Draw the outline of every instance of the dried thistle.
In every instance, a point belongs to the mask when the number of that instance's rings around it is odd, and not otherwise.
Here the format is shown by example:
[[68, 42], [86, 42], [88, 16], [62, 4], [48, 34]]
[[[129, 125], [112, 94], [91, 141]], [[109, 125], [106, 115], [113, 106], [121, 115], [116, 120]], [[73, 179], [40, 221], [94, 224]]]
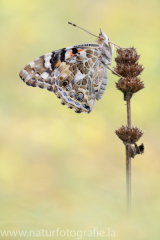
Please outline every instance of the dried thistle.
[[[114, 68], [114, 71], [120, 75], [124, 77], [129, 77], [127, 76], [134, 77], [135, 77], [139, 75], [144, 69], [145, 68], [141, 67], [143, 66], [137, 63], [131, 63], [133, 62], [127, 63], [123, 63], [123, 61], [119, 63], [118, 63], [116, 68]], [[113, 73], [114, 75], [114, 72]]]
[[124, 49], [121, 48], [117, 49], [118, 56], [117, 57], [116, 59], [115, 57], [115, 61], [118, 63], [124, 63], [128, 62], [131, 63], [135, 63], [138, 59], [139, 61], [140, 55], [138, 55], [135, 48], [133, 46], [132, 48]]
[[133, 46], [132, 48], [124, 49], [117, 49], [117, 54], [118, 52], [117, 58], [116, 56], [115, 60], [117, 64], [117, 68], [113, 69], [116, 71], [120, 71], [118, 72], [119, 74], [121, 73], [123, 77], [129, 76], [134, 77], [139, 75], [143, 70], [142, 65], [140, 65], [137, 63], [135, 63], [139, 60], [140, 56], [141, 55], [138, 55], [136, 50]]
[[118, 54], [115, 60], [117, 64], [116, 68], [114, 68], [114, 71], [123, 77], [116, 83], [116, 88], [124, 93], [124, 100], [127, 100], [131, 98], [133, 94], [144, 88], [144, 85], [142, 81], [141, 82], [139, 78], [136, 77], [145, 69], [140, 64], [136, 63], [139, 59], [140, 57], [140, 55], [138, 55], [136, 50], [134, 47], [127, 49], [117, 49], [117, 52]]
[[122, 125], [122, 127], [115, 131], [116, 135], [124, 142], [126, 143], [133, 144], [138, 141], [143, 134], [143, 132], [137, 127], [133, 127], [131, 128], [127, 126], [126, 127]]
[[[135, 78], [129, 77], [125, 78], [124, 80], [124, 78], [120, 78], [118, 82], [116, 84], [117, 89], [123, 92], [124, 94], [124, 100], [127, 100], [127, 96], [130, 95], [130, 99], [132, 97], [133, 93], [135, 93], [144, 88], [144, 85], [142, 81], [136, 77]], [[128, 93], [130, 94], [127, 94]]]

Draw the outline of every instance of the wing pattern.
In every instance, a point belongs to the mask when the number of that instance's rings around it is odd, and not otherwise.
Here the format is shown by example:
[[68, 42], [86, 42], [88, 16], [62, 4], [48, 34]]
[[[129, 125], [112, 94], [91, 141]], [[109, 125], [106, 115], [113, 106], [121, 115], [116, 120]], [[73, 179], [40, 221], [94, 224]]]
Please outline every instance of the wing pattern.
[[66, 105], [73, 110], [78, 113], [84, 112], [88, 113], [92, 110], [94, 103], [95, 99], [101, 99], [106, 87], [107, 83], [107, 70], [102, 61], [101, 60], [101, 52], [98, 44], [84, 44], [71, 47], [65, 48], [52, 52], [40, 57], [26, 65], [21, 71], [20, 74], [21, 79], [29, 86], [44, 88], [55, 93], [60, 100], [63, 105]]

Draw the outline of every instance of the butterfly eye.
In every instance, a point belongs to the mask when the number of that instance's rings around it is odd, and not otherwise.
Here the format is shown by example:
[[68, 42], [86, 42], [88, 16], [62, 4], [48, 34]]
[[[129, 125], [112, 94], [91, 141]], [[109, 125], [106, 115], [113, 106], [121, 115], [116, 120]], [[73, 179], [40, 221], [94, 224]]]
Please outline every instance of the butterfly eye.
[[82, 101], [83, 99], [83, 94], [82, 93], [78, 93], [77, 95], [77, 99], [78, 101]]

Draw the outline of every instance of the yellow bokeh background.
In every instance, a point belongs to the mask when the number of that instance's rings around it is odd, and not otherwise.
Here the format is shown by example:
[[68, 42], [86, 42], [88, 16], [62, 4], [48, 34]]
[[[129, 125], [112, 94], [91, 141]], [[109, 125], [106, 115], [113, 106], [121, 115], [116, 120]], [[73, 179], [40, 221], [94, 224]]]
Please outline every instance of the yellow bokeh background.
[[[52, 230], [58, 228], [76, 230], [91, 230], [95, 227], [106, 231], [109, 227], [116, 231], [116, 236], [108, 239], [129, 240], [149, 239], [158, 240], [160, 236], [159, 224], [160, 220], [160, 118], [160, 55], [159, 51], [160, 35], [160, 0], [146, 0], [136, 1], [126, 0], [78, 0], [0, 0], [0, 6], [0, 145], [0, 230], [39, 230], [43, 229]], [[140, 77], [145, 83], [146, 88], [134, 95], [131, 102], [132, 114], [132, 125], [140, 127], [145, 133], [139, 142], [145, 144], [145, 154], [136, 156], [132, 161], [132, 209], [130, 219], [126, 214], [126, 184], [125, 161], [125, 147], [115, 134], [115, 129], [126, 123], [126, 106], [121, 92], [116, 90], [115, 83], [119, 78], [108, 71], [108, 86], [102, 99], [95, 102], [94, 108], [90, 114], [77, 114], [65, 106], [61, 105], [59, 100], [54, 94], [39, 88], [28, 87], [19, 77], [19, 72], [27, 63], [44, 54], [65, 47], [85, 43], [95, 42], [95, 38], [79, 29], [67, 24], [68, 20], [98, 35], [100, 27], [106, 33], [110, 40], [121, 46], [135, 46], [141, 57], [139, 62], [146, 68]], [[113, 59], [112, 67], [116, 65]], [[100, 236], [94, 239], [104, 239]], [[78, 239], [72, 237], [66, 239]]]

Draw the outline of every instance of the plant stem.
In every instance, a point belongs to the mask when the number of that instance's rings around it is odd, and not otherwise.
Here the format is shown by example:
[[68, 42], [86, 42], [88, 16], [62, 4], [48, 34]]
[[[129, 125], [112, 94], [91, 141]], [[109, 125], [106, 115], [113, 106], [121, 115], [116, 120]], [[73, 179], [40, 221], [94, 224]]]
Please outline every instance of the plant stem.
[[127, 124], [130, 129], [131, 127], [131, 105], [130, 101], [132, 100], [128, 99], [130, 100], [127, 100]]
[[[129, 148], [130, 147], [126, 146], [126, 182], [127, 198], [127, 208], [128, 214], [130, 214], [131, 208], [131, 158], [129, 150]], [[131, 101], [130, 103], [131, 99], [127, 100], [127, 124], [130, 129], [131, 127]]]

